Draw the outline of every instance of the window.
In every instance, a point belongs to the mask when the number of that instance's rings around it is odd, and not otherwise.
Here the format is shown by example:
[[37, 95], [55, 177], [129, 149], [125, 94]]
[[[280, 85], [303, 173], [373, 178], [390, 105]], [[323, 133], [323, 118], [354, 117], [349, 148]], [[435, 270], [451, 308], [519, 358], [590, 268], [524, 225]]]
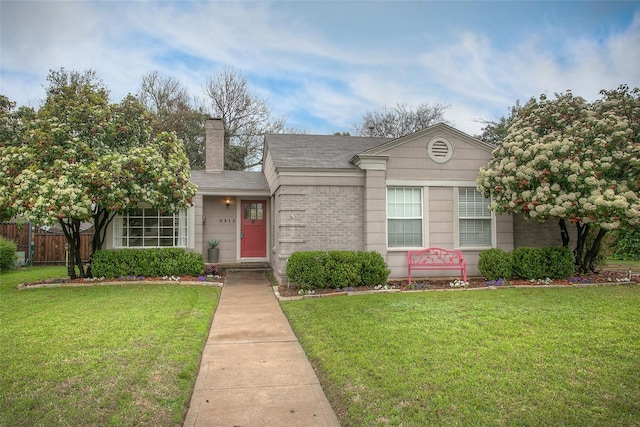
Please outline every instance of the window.
[[144, 208], [140, 208], [131, 210], [125, 214], [119, 215], [114, 218], [114, 247], [187, 247], [187, 219], [186, 210], [181, 210], [174, 214], [168, 214], [162, 213], [156, 209]]
[[490, 200], [486, 198], [473, 188], [459, 188], [459, 196], [458, 200], [459, 214], [459, 238], [461, 247], [492, 247], [492, 214], [489, 208]]
[[263, 210], [264, 203], [260, 202], [256, 203], [248, 203], [244, 204], [244, 219], [253, 221], [258, 220], [263, 220], [264, 217]]
[[422, 247], [423, 227], [422, 208], [422, 190], [419, 188], [388, 188], [387, 193], [388, 242], [388, 247]]

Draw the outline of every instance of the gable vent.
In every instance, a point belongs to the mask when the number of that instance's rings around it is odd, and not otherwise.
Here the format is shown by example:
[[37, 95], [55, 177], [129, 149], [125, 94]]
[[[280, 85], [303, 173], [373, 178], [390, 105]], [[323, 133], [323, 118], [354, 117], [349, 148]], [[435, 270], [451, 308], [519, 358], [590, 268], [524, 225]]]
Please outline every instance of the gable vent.
[[428, 144], [427, 149], [429, 157], [434, 161], [438, 163], [444, 163], [451, 159], [453, 152], [453, 147], [449, 141], [441, 137], [436, 137], [431, 140]]

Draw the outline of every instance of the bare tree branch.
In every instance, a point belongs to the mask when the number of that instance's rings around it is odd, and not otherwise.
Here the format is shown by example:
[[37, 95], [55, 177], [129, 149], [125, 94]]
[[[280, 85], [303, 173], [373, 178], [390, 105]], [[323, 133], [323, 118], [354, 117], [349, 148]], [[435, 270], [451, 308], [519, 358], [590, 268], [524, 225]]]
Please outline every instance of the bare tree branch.
[[449, 123], [444, 118], [444, 113], [449, 106], [445, 104], [435, 104], [431, 105], [422, 103], [414, 109], [406, 104], [398, 104], [392, 108], [385, 107], [382, 111], [367, 112], [363, 114], [361, 122], [354, 124], [353, 131], [356, 136], [365, 136], [395, 138], [401, 137], [418, 131], [438, 123]]
[[251, 93], [247, 85], [247, 80], [238, 72], [228, 67], [221, 72], [208, 79], [203, 91], [210, 102], [210, 114], [223, 120], [225, 128], [225, 169], [244, 170], [254, 168], [262, 163], [262, 151], [263, 135], [267, 133], [282, 133], [287, 131], [284, 117], [274, 117], [272, 109], [268, 106], [267, 101]]

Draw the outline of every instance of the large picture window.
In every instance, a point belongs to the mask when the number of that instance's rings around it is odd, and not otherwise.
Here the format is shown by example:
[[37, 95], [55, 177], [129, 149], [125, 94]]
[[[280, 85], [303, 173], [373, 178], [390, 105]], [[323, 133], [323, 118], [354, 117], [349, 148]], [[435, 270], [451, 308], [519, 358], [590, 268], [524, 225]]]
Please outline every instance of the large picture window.
[[156, 209], [144, 208], [138, 208], [121, 215], [117, 215], [114, 219], [114, 247], [187, 247], [187, 219], [186, 210], [181, 210], [174, 214], [168, 214], [162, 213]]
[[459, 188], [458, 208], [459, 214], [459, 241], [460, 247], [491, 247], [493, 234], [492, 225], [493, 224], [491, 211], [489, 210], [490, 200], [486, 198], [480, 193], [473, 188]]
[[422, 247], [423, 243], [423, 221], [422, 188], [387, 188], [388, 247]]

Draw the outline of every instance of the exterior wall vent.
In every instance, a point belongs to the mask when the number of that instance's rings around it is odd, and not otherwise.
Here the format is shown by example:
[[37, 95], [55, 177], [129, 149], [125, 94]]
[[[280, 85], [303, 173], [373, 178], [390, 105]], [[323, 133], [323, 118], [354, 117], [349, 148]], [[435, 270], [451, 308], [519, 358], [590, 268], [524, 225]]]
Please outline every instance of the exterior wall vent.
[[453, 155], [453, 147], [451, 143], [446, 139], [441, 137], [435, 137], [429, 141], [427, 148], [428, 156], [434, 161], [438, 163], [444, 163], [450, 160]]

